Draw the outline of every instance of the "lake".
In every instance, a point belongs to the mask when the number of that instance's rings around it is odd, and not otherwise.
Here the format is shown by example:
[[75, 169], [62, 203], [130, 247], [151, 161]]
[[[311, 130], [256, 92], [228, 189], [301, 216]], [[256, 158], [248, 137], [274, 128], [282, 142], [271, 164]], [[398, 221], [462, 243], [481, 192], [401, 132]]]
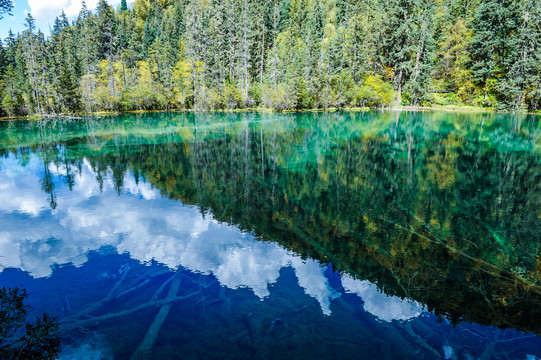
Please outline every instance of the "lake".
[[59, 320], [63, 359], [541, 359], [541, 117], [527, 115], [372, 111], [286, 114], [248, 113], [156, 113], [64, 120], [0, 122], [0, 286], [26, 288], [32, 317], [47, 312]]

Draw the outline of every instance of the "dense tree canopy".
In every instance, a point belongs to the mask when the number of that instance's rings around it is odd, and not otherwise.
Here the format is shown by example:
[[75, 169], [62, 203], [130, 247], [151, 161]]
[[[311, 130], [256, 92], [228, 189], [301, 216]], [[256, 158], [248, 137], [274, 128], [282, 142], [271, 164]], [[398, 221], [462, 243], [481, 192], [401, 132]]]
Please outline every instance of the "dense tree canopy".
[[[329, 0], [322, 1], [308, 0], [137, 0], [131, 8], [124, 0], [116, 10], [104, 0], [99, 1], [96, 11], [89, 11], [84, 2], [79, 15], [72, 21], [60, 13], [49, 36], [38, 30], [29, 14], [25, 32], [8, 35], [0, 52], [0, 107], [3, 115], [47, 114], [158, 109], [215, 109], [257, 107], [272, 108], [277, 110], [361, 106], [453, 104], [483, 106], [509, 110], [538, 110], [541, 98], [541, 30], [541, 0], [502, 1]], [[10, 2], [2, 1], [0, 5], [4, 11], [9, 9]]]

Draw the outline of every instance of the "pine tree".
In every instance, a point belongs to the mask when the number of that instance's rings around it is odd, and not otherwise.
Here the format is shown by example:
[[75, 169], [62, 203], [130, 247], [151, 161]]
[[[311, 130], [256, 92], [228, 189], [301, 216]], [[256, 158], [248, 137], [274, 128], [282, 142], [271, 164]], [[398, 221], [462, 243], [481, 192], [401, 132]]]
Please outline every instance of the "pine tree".
[[7, 112], [8, 116], [12, 116], [16, 115], [20, 113], [20, 109], [23, 105], [23, 100], [22, 95], [19, 89], [18, 78], [17, 74], [13, 65], [9, 64], [2, 78], [2, 92], [3, 96], [2, 101], [2, 109]]
[[144, 26], [142, 42], [144, 54], [145, 57], [148, 56], [149, 49], [154, 43], [157, 39], [162, 37], [162, 11], [161, 7], [157, 3], [152, 3]]
[[113, 9], [108, 4], [105, 0], [100, 0], [97, 7], [97, 20], [98, 50], [99, 57], [103, 59], [112, 57], [114, 53], [116, 23], [115, 21]]
[[505, 60], [507, 54], [510, 49], [511, 41], [508, 41], [510, 36], [517, 31], [519, 18], [519, 15], [516, 8], [516, 2], [511, 0], [499, 1], [490, 0], [481, 3], [475, 14], [474, 20], [472, 25], [474, 32], [471, 49], [472, 59], [472, 66], [474, 81], [483, 89], [485, 96], [485, 100], [488, 100], [489, 94], [497, 95], [498, 92], [497, 79], [504, 75], [506, 67]]
[[414, 25], [412, 20], [413, 18], [412, 13], [415, 2], [407, 0], [390, 0], [385, 10], [385, 16], [383, 40], [381, 51], [382, 57], [386, 58], [386, 65], [392, 69], [395, 87], [397, 88], [397, 103], [401, 104], [403, 88], [409, 73], [411, 70], [410, 65], [411, 55], [413, 51], [412, 30]]
[[8, 14], [11, 15], [11, 11], [13, 8], [13, 1], [11, 0], [0, 0], [0, 20], [3, 19], [4, 14]]
[[31, 89], [30, 99], [32, 100], [30, 106], [36, 106], [36, 110], [39, 115], [43, 112], [40, 88], [40, 76], [41, 78], [39, 63], [38, 64], [40, 55], [38, 45], [38, 38], [35, 33], [36, 29], [35, 24], [35, 20], [29, 13], [26, 18], [26, 30], [23, 36], [24, 41], [26, 66], [28, 70], [28, 78]]
[[526, 0], [518, 3], [517, 14], [517, 29], [510, 34], [506, 39], [507, 47], [505, 56], [502, 60], [506, 70], [505, 75], [499, 82], [499, 90], [502, 100], [506, 107], [515, 110], [523, 109], [529, 106], [532, 109], [537, 109], [540, 98], [540, 87], [539, 82], [541, 78], [540, 54], [541, 48], [541, 35], [539, 31], [541, 24], [541, 13], [540, 11], [541, 1], [537, 0]]
[[95, 63], [99, 57], [98, 50], [98, 44], [96, 41], [97, 35], [96, 17], [88, 9], [85, 2], [83, 0], [81, 9], [76, 22], [77, 40], [78, 42], [77, 47], [77, 51], [80, 62], [80, 69], [79, 73], [84, 74], [92, 74], [95, 70]]

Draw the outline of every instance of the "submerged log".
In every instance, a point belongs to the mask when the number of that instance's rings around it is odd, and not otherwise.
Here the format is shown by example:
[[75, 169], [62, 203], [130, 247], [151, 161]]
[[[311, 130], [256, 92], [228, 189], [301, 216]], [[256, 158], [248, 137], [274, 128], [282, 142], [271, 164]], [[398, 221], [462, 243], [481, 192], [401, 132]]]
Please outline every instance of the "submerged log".
[[[160, 309], [154, 320], [147, 331], [142, 341], [136, 351], [132, 354], [131, 359], [133, 360], [146, 359], [151, 357], [152, 349], [162, 327], [172, 307], [172, 302], [163, 305]], [[179, 290], [181, 282], [181, 278], [173, 275], [173, 280], [165, 300], [171, 300], [175, 298]]]
[[121, 277], [120, 278], [111, 289], [106, 297], [100, 301], [81, 310], [69, 317], [64, 320], [68, 321], [80, 317], [86, 317], [91, 316], [91, 314], [115, 298], [115, 295], [117, 291], [126, 279], [130, 270], [130, 264], [126, 264], [121, 266], [119, 270]]
[[61, 330], [65, 331], [74, 330], [81, 328], [95, 326], [102, 322], [117, 319], [123, 317], [132, 315], [138, 312], [143, 311], [155, 307], [160, 307], [164, 305], [188, 299], [200, 294], [199, 290], [184, 296], [178, 296], [168, 299], [168, 298], [160, 300], [152, 301], [142, 304], [130, 309], [118, 312], [76, 321], [67, 322], [61, 323]]

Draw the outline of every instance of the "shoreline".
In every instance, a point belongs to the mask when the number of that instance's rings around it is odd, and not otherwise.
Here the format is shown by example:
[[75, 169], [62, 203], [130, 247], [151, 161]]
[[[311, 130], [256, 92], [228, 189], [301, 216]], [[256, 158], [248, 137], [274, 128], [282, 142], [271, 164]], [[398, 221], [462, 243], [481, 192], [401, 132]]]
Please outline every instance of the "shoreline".
[[1, 117], [0, 121], [26, 120], [31, 121], [38, 121], [50, 119], [53, 120], [80, 120], [90, 116], [117, 116], [127, 114], [168, 113], [201, 113], [210, 112], [237, 113], [250, 112], [273, 113], [282, 113], [287, 114], [307, 112], [337, 112], [341, 111], [346, 112], [386, 111], [408, 111], [415, 112], [438, 111], [453, 113], [453, 112], [468, 113], [501, 113], [527, 115], [541, 115], [541, 111], [531, 112], [512, 112], [496, 111], [490, 108], [456, 105], [450, 105], [446, 106], [401, 106], [374, 108], [362, 107], [350, 107], [338, 108], [332, 107], [325, 109], [308, 109], [294, 110], [276, 111], [272, 109], [264, 108], [223, 109], [215, 110], [197, 110], [190, 109], [178, 110], [143, 110], [121, 111], [102, 111], [87, 113], [48, 115], [32, 115], [12, 117]]

